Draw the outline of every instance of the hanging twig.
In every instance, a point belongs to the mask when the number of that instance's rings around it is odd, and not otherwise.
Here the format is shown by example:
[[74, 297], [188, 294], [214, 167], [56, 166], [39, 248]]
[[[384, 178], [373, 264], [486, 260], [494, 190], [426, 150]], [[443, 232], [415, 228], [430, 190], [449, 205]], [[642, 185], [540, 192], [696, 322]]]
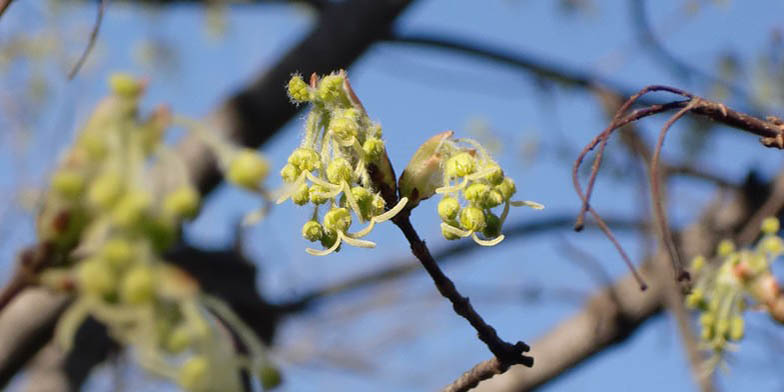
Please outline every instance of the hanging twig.
[[92, 50], [97, 39], [97, 36], [102, 22], [106, 0], [98, 0], [96, 19], [89, 37], [88, 44], [78, 60], [74, 65], [68, 75], [69, 80], [73, 79], [81, 68]]

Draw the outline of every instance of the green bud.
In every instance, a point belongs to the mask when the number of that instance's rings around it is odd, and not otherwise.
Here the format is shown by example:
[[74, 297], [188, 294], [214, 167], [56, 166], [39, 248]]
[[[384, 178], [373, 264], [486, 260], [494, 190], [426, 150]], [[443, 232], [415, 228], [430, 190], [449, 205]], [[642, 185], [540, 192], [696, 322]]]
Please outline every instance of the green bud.
[[322, 78], [318, 86], [317, 95], [319, 99], [326, 103], [336, 103], [345, 98], [345, 94], [343, 87], [344, 77], [340, 74], [331, 74]]
[[482, 231], [483, 236], [489, 239], [493, 239], [497, 237], [501, 234], [501, 223], [500, 218], [491, 212], [487, 212], [485, 215], [486, 223], [485, 227]]
[[705, 341], [708, 341], [712, 339], [714, 335], [713, 327], [709, 325], [706, 325], [702, 327], [701, 332], [701, 339]]
[[288, 94], [291, 99], [296, 102], [306, 102], [311, 100], [309, 88], [307, 84], [300, 75], [293, 75], [288, 84]]
[[307, 240], [313, 242], [318, 241], [322, 239], [324, 235], [324, 231], [322, 226], [316, 220], [312, 220], [307, 222], [303, 225], [302, 232], [302, 236]]
[[720, 242], [717, 248], [717, 254], [722, 257], [725, 257], [729, 255], [735, 251], [735, 247], [733, 242], [731, 240], [725, 239]]
[[764, 251], [774, 254], [781, 254], [784, 250], [784, 241], [780, 237], [769, 235], [761, 240], [760, 245]]
[[178, 384], [188, 391], [199, 391], [206, 390], [209, 382], [209, 369], [210, 365], [206, 356], [198, 355], [190, 358], [183, 364], [179, 371], [178, 378]]
[[346, 232], [351, 225], [352, 221], [351, 215], [347, 208], [333, 208], [325, 214], [324, 219], [324, 227], [329, 231], [342, 232]]
[[379, 159], [383, 155], [385, 151], [385, 147], [384, 142], [380, 139], [375, 137], [371, 137], [367, 139], [363, 145], [363, 150], [366, 156], [368, 161], [375, 161]]
[[452, 131], [446, 131], [433, 136], [420, 146], [414, 154], [398, 180], [399, 188], [401, 197], [407, 197], [409, 200], [407, 208], [414, 208], [420, 201], [428, 198], [435, 194], [435, 190], [443, 185], [443, 159], [442, 154], [438, 150], [441, 145], [455, 133]]
[[744, 335], [744, 327], [745, 323], [743, 318], [739, 316], [733, 316], [730, 323], [729, 339], [735, 341], [742, 339]]
[[344, 181], [350, 183], [352, 178], [353, 171], [351, 166], [347, 160], [343, 158], [336, 158], [328, 165], [326, 173], [328, 181], [334, 184], [340, 184]]
[[294, 183], [299, 176], [301, 172], [299, 168], [291, 163], [287, 164], [281, 169], [280, 174], [285, 183]]
[[383, 213], [387, 204], [381, 195], [377, 193], [373, 194], [372, 199], [370, 202], [371, 207], [373, 216], [379, 215]]
[[64, 169], [55, 173], [51, 180], [52, 188], [53, 190], [66, 199], [73, 200], [77, 199], [83, 191], [85, 187], [85, 177], [79, 172], [74, 170]]
[[163, 212], [174, 217], [192, 219], [198, 214], [200, 203], [200, 195], [192, 186], [182, 186], [165, 196], [163, 203]]
[[464, 195], [465, 199], [475, 205], [483, 205], [485, 200], [489, 197], [490, 189], [488, 185], [481, 183], [473, 183], [464, 190]]
[[493, 170], [484, 178], [492, 185], [500, 185], [503, 181], [505, 177], [502, 169], [496, 163], [490, 163], [487, 168], [491, 168]]
[[516, 187], [514, 182], [510, 177], [505, 177], [501, 183], [495, 187], [495, 190], [499, 191], [502, 196], [504, 201], [509, 200], [516, 192]]
[[310, 195], [308, 186], [304, 183], [301, 183], [298, 188], [292, 195], [292, 200], [295, 204], [299, 205], [303, 205], [307, 204], [310, 200]]
[[318, 205], [322, 204], [329, 200], [326, 196], [323, 196], [330, 191], [319, 184], [315, 184], [310, 187], [309, 192], [309, 196], [310, 200], [313, 204]]
[[154, 273], [151, 267], [142, 265], [133, 268], [123, 278], [120, 289], [120, 298], [126, 303], [136, 305], [144, 304], [150, 301], [153, 297], [155, 293], [155, 282]]
[[267, 175], [269, 171], [269, 166], [268, 162], [252, 149], [242, 149], [234, 156], [229, 164], [229, 168], [227, 177], [232, 182], [237, 185], [247, 189], [253, 190], [257, 189], [259, 184]]
[[136, 98], [143, 90], [143, 84], [129, 74], [125, 73], [114, 73], [109, 78], [109, 85], [112, 92], [116, 95], [126, 98]]
[[488, 209], [496, 207], [504, 202], [504, 197], [499, 190], [495, 189], [491, 189], [487, 196], [481, 204], [481, 206]]
[[691, 267], [694, 273], [701, 271], [704, 266], [705, 266], [706, 262], [705, 257], [701, 255], [698, 255], [692, 260]]
[[178, 325], [172, 332], [168, 334], [165, 344], [166, 349], [172, 353], [179, 353], [186, 349], [191, 343], [191, 336], [190, 329], [185, 325]]
[[454, 220], [457, 216], [460, 210], [460, 205], [457, 199], [453, 197], [447, 196], [442, 198], [437, 207], [438, 214], [444, 222], [448, 222]]
[[87, 294], [102, 297], [113, 292], [116, 285], [116, 275], [107, 264], [96, 258], [91, 258], [81, 262], [78, 267], [77, 278], [81, 290]]
[[471, 174], [476, 171], [476, 160], [473, 155], [467, 152], [462, 152], [450, 158], [446, 163], [446, 174], [450, 177], [463, 177]]
[[259, 378], [261, 382], [263, 390], [267, 390], [272, 389], [280, 385], [282, 381], [282, 377], [280, 372], [277, 368], [270, 366], [265, 365], [260, 369], [259, 374]]
[[704, 327], [713, 325], [715, 322], [715, 317], [711, 312], [701, 313], [699, 320], [700, 325]]
[[89, 186], [87, 197], [90, 204], [101, 210], [109, 210], [121, 195], [123, 192], [123, 184], [122, 179], [119, 174], [111, 172], [101, 175], [91, 182], [90, 187]]
[[336, 117], [331, 120], [329, 124], [329, 131], [340, 138], [345, 140], [349, 140], [353, 137], [357, 137], [359, 130], [359, 126], [356, 120], [350, 118], [344, 117]]
[[338, 236], [336, 231], [326, 230], [323, 235], [321, 239], [321, 243], [324, 248], [329, 248], [333, 246], [337, 240]]
[[128, 228], [139, 225], [147, 210], [151, 206], [152, 200], [148, 192], [136, 190], [126, 193], [117, 203], [112, 212], [112, 221], [117, 225], [124, 228]]
[[320, 167], [320, 157], [317, 152], [309, 148], [298, 148], [288, 157], [288, 163], [296, 166], [299, 170], [297, 174], [301, 171], [310, 171]]
[[486, 224], [485, 215], [483, 211], [476, 207], [470, 206], [463, 209], [460, 213], [460, 224], [462, 228], [466, 230], [478, 232], [484, 229]]
[[442, 230], [442, 236], [447, 240], [456, 240], [461, 238], [455, 234], [454, 233], [449, 231], [442, 227], [441, 232]]
[[115, 237], [108, 240], [101, 249], [101, 257], [112, 265], [117, 268], [123, 268], [133, 261], [135, 253], [129, 241], [124, 239]]
[[774, 217], [769, 217], [764, 219], [761, 225], [761, 231], [766, 234], [774, 234], [778, 232], [780, 228], [780, 223], [778, 219]]
[[700, 307], [704, 300], [704, 294], [701, 288], [695, 288], [686, 298], [686, 303], [687, 307], [694, 309]]

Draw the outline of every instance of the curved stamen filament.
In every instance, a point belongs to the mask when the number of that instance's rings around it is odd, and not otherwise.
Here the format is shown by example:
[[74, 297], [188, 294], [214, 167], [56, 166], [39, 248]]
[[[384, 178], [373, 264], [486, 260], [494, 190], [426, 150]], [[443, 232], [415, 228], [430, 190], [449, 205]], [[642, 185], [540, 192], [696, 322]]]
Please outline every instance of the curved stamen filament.
[[511, 201], [511, 205], [516, 207], [525, 206], [538, 210], [544, 209], [544, 205], [541, 204], [536, 202], [530, 201]]
[[305, 249], [307, 253], [316, 256], [324, 256], [329, 254], [333, 252], [340, 246], [342, 237], [340, 232], [338, 232], [338, 236], [335, 242], [330, 248], [323, 250], [318, 250], [310, 248]]
[[473, 240], [478, 244], [482, 246], [492, 246], [496, 245], [502, 241], [506, 237], [502, 234], [495, 238], [491, 240], [483, 240], [477, 236], [476, 232], [473, 232], [472, 235]]
[[442, 187], [436, 189], [435, 192], [439, 194], [450, 193], [458, 191], [466, 187], [468, 182], [468, 177], [465, 177], [460, 183], [456, 185], [448, 186], [449, 185]]
[[462, 238], [469, 237], [472, 233], [471, 231], [466, 231], [453, 226], [448, 224], [442, 221], [441, 226], [443, 230]]

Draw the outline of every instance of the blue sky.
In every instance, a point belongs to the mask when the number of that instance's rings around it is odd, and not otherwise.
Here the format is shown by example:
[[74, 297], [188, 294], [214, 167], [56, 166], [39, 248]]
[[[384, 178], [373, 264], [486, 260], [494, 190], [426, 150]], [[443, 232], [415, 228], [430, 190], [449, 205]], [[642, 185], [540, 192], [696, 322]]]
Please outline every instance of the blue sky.
[[[439, 50], [385, 43], [374, 46], [349, 72], [353, 85], [372, 117], [382, 123], [390, 157], [399, 174], [418, 144], [434, 133], [453, 128], [460, 135], [471, 135], [471, 123], [486, 123], [503, 146], [497, 159], [518, 184], [518, 197], [546, 204], [544, 212], [520, 209], [511, 213], [512, 222], [577, 211], [579, 204], [571, 186], [570, 170], [573, 157], [557, 155], [556, 146], [577, 151], [607, 123], [598, 104], [582, 90], [555, 89], [550, 96], [534, 85], [530, 75], [519, 70]], [[227, 95], [265, 69], [303, 35], [314, 20], [303, 8], [279, 5], [239, 6], [226, 9], [227, 32], [217, 40], [208, 34], [203, 9], [181, 5], [153, 12], [110, 2], [95, 55], [85, 72], [71, 82], [54, 76], [51, 100], [35, 124], [42, 137], [74, 130], [105, 91], [105, 76], [113, 70], [127, 70], [150, 78], [147, 107], [166, 102], [179, 113], [195, 117], [204, 116]], [[286, 378], [283, 391], [346, 390], [434, 390], [490, 355], [464, 320], [455, 315], [423, 273], [371, 290], [364, 290], [324, 301], [315, 311], [282, 324], [276, 353]], [[500, 0], [473, 2], [421, 0], [400, 18], [397, 29], [402, 32], [434, 32], [490, 44], [604, 78], [635, 89], [651, 84], [670, 84], [708, 95], [705, 84], [689, 84], [646, 54], [635, 39], [627, 1], [598, 1], [587, 15], [563, 15], [555, 2]], [[597, 257], [613, 277], [627, 273], [609, 242], [595, 232], [574, 233], [566, 226], [561, 232], [508, 239], [493, 249], [475, 249], [444, 269], [504, 339], [532, 341], [581, 307], [580, 298], [556, 298], [551, 294], [565, 289], [588, 294], [597, 284], [556, 249], [563, 237]], [[259, 289], [271, 298], [280, 300], [384, 266], [407, 256], [408, 244], [390, 224], [379, 227], [369, 238], [379, 244], [374, 250], [348, 248], [322, 259], [308, 256], [299, 230], [309, 213], [288, 203], [275, 208], [268, 220], [244, 232], [247, 251], [260, 265]], [[703, 1], [698, 13], [689, 14], [682, 0], [647, 2], [651, 24], [670, 51], [694, 67], [714, 73], [718, 54], [733, 52], [750, 65], [768, 44], [773, 28], [783, 29], [784, 2]], [[547, 386], [545, 390], [691, 391], [695, 389], [671, 319], [660, 317], [644, 325], [627, 343], [612, 349]], [[768, 363], [771, 350], [764, 331], [784, 337], [772, 324], [759, 315], [751, 317], [749, 333], [720, 383], [729, 390], [781, 390], [782, 381]], [[736, 182], [751, 168], [762, 167], [765, 176], [781, 167], [775, 151], [760, 149], [755, 137], [734, 132], [721, 132], [705, 146], [709, 153], [697, 158], [700, 165]], [[223, 186], [211, 197], [201, 217], [187, 229], [188, 239], [201, 246], [220, 247], [230, 241], [236, 220], [259, 203], [253, 196]], [[598, 181], [593, 206], [609, 215], [633, 217], [640, 214], [636, 189], [604, 173]], [[670, 187], [672, 223], [682, 225], [693, 219], [711, 194], [711, 187], [678, 180]], [[301, 118], [296, 119], [262, 149], [278, 169], [298, 142]], [[413, 222], [434, 250], [449, 245], [441, 238], [433, 200], [414, 211]], [[173, 47], [174, 68], [141, 64], [134, 55], [134, 48], [151, 39]], [[53, 152], [31, 148], [21, 159], [39, 182], [54, 162]], [[19, 224], [2, 254], [5, 267], [14, 251], [32, 239], [31, 217], [18, 214]], [[89, 26], [95, 14], [92, 5], [64, 11], [65, 25]], [[40, 15], [42, 4], [14, 5], [0, 25]], [[22, 182], [9, 158], [0, 158], [1, 186], [9, 188]], [[663, 155], [676, 161], [687, 158], [678, 146], [680, 128], [675, 126]], [[110, 371], [102, 371], [88, 384], [91, 390], [104, 390], [110, 381]], [[641, 254], [636, 235], [619, 236], [632, 255]], [[651, 141], [663, 118], [644, 121], [647, 139]], [[520, 293], [541, 287], [544, 298], [528, 302]], [[74, 34], [65, 38], [77, 53], [85, 35]], [[129, 385], [150, 383], [131, 370]], [[160, 390], [172, 389], [163, 383], [153, 383]], [[628, 161], [614, 149], [617, 161]]]

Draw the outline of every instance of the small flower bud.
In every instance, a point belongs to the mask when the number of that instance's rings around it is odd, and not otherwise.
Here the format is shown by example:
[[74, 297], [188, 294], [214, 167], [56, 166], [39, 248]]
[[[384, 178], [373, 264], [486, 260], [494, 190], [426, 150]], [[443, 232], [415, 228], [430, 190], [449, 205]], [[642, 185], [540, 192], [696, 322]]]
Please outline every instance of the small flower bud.
[[715, 322], [715, 316], [711, 313], [704, 313], [700, 315], [699, 321], [700, 325], [704, 327], [713, 325]]
[[319, 184], [315, 184], [310, 187], [309, 192], [309, 197], [311, 202], [316, 205], [321, 205], [329, 200], [325, 195], [330, 191]]
[[340, 74], [331, 74], [322, 78], [318, 86], [317, 94], [319, 99], [327, 103], [336, 103], [340, 100], [345, 98], [345, 94], [343, 87], [344, 77]]
[[454, 233], [445, 229], [444, 227], [441, 228], [442, 234], [442, 236], [447, 240], [455, 240], [460, 239], [460, 237]]
[[94, 131], [90, 132], [84, 132], [79, 136], [78, 145], [86, 151], [90, 159], [97, 160], [103, 159], [106, 155], [108, 149], [107, 146], [106, 136], [101, 134], [99, 131]]
[[730, 323], [729, 320], [725, 319], [722, 318], [717, 321], [716, 326], [716, 335], [724, 337], [728, 336], [729, 331], [730, 327]]
[[500, 185], [503, 181], [505, 177], [502, 169], [496, 163], [492, 163], [488, 165], [488, 169], [492, 169], [485, 179], [492, 185]]
[[115, 173], [106, 173], [93, 180], [89, 187], [87, 197], [90, 204], [101, 210], [109, 210], [123, 192], [123, 183], [119, 174]]
[[344, 158], [335, 158], [329, 165], [326, 170], [327, 178], [331, 183], [340, 185], [343, 181], [351, 183], [352, 175], [352, 168], [348, 161]]
[[296, 102], [306, 102], [311, 100], [311, 98], [308, 85], [307, 84], [300, 75], [293, 75], [288, 84], [288, 94], [291, 99]]
[[766, 234], [774, 234], [778, 232], [780, 228], [780, 224], [778, 219], [774, 217], [769, 217], [764, 219], [761, 225], [761, 231]]
[[310, 200], [310, 195], [308, 185], [302, 182], [292, 195], [292, 200], [295, 204], [299, 205], [303, 205], [307, 204]]
[[730, 322], [729, 339], [735, 341], [742, 339], [744, 335], [744, 327], [745, 323], [743, 318], [739, 316], [733, 316]]
[[769, 253], [778, 255], [784, 252], [784, 241], [782, 238], [775, 236], [767, 236], [761, 240], [760, 245], [762, 249]]
[[351, 215], [347, 208], [333, 208], [325, 214], [324, 219], [324, 227], [329, 231], [342, 232], [346, 232], [351, 225], [352, 221]]
[[484, 228], [486, 224], [485, 215], [483, 211], [476, 207], [470, 206], [463, 209], [460, 213], [460, 221], [461, 227], [466, 230], [473, 231], [480, 231]]
[[481, 207], [489, 209], [498, 206], [504, 202], [504, 197], [498, 189], [492, 189], [487, 195], [481, 204]]
[[462, 152], [450, 158], [446, 163], [446, 174], [451, 177], [462, 177], [474, 173], [476, 170], [476, 160], [469, 152]]
[[206, 390], [209, 382], [209, 369], [210, 365], [208, 359], [204, 356], [198, 355], [188, 359], [182, 366], [179, 371], [178, 378], [178, 384], [188, 391], [199, 391]]
[[729, 255], [735, 251], [735, 247], [733, 242], [731, 240], [725, 239], [720, 242], [717, 248], [717, 254], [722, 257], [725, 257]]
[[294, 183], [299, 176], [301, 172], [299, 168], [291, 163], [287, 164], [281, 169], [280, 174], [285, 183]]
[[192, 186], [182, 186], [165, 196], [163, 203], [163, 211], [165, 213], [178, 218], [185, 218], [192, 219], [198, 214], [200, 202], [200, 195]]
[[111, 238], [102, 246], [100, 256], [116, 268], [123, 268], [133, 261], [134, 255], [134, 251], [129, 241], [121, 238]]
[[81, 290], [87, 294], [102, 297], [113, 292], [116, 285], [116, 277], [114, 273], [108, 265], [99, 259], [91, 258], [81, 262], [78, 268], [77, 277]]
[[307, 222], [303, 225], [302, 232], [302, 236], [307, 240], [313, 242], [321, 240], [324, 235], [324, 231], [322, 226], [316, 220], [312, 220]]
[[384, 143], [381, 139], [374, 137], [369, 137], [363, 145], [363, 150], [367, 158], [367, 160], [372, 161], [378, 160], [384, 153], [385, 149]]
[[58, 171], [51, 179], [52, 189], [65, 199], [74, 200], [80, 196], [85, 187], [85, 179], [83, 175], [77, 171], [73, 170], [66, 169]]
[[190, 345], [191, 341], [191, 333], [189, 328], [185, 325], [178, 325], [172, 332], [168, 334], [165, 344], [166, 349], [172, 353], [179, 353], [186, 349]]
[[437, 207], [438, 214], [444, 222], [448, 222], [454, 220], [460, 210], [460, 205], [457, 199], [449, 196], [442, 198]]
[[289, 163], [295, 166], [301, 171], [310, 171], [320, 167], [320, 158], [319, 154], [315, 151], [311, 149], [307, 148], [298, 148], [288, 157], [288, 163]]
[[338, 238], [337, 233], [336, 231], [326, 230], [323, 235], [321, 239], [321, 243], [324, 248], [329, 248], [333, 246], [337, 240]]
[[704, 302], [704, 295], [703, 290], [699, 288], [695, 288], [686, 298], [686, 303], [687, 307], [694, 309], [700, 307]]
[[493, 239], [497, 237], [501, 234], [501, 223], [500, 218], [491, 212], [487, 212], [485, 215], [486, 223], [485, 227], [482, 231], [483, 236], [489, 239]]
[[120, 296], [125, 303], [136, 305], [147, 303], [154, 297], [155, 285], [154, 273], [151, 267], [147, 266], [137, 266], [128, 272], [123, 279], [120, 290]]
[[712, 326], [703, 326], [701, 330], [701, 339], [705, 341], [711, 340], [712, 339], [714, 335], [714, 331]]
[[252, 149], [241, 149], [232, 159], [229, 165], [228, 175], [228, 179], [236, 185], [252, 190], [257, 189], [258, 185], [267, 175], [269, 171], [269, 166], [268, 162]]
[[151, 197], [148, 192], [135, 190], [127, 193], [117, 202], [111, 213], [112, 221], [117, 225], [124, 228], [129, 228], [138, 225], [141, 221], [146, 211], [150, 206], [152, 202]]
[[481, 183], [473, 183], [464, 190], [464, 195], [465, 199], [475, 205], [480, 205], [484, 204], [484, 201], [489, 197], [490, 189], [488, 185]]
[[352, 137], [357, 137], [359, 130], [359, 126], [356, 120], [346, 117], [336, 117], [331, 120], [329, 126], [329, 131], [341, 139], [347, 140], [351, 140]]
[[272, 389], [280, 385], [282, 381], [282, 377], [280, 372], [277, 368], [270, 366], [264, 365], [259, 371], [259, 378], [261, 382], [263, 390], [267, 390]]
[[502, 196], [504, 201], [509, 200], [516, 192], [516, 187], [514, 182], [510, 177], [505, 177], [501, 183], [494, 188], [499, 191]]
[[701, 271], [704, 266], [705, 266], [706, 262], [705, 257], [701, 255], [698, 255], [692, 260], [691, 267], [694, 273]]
[[128, 98], [136, 98], [143, 90], [144, 84], [140, 82], [132, 76], [126, 73], [114, 73], [109, 78], [109, 86], [113, 93], [121, 97]]

